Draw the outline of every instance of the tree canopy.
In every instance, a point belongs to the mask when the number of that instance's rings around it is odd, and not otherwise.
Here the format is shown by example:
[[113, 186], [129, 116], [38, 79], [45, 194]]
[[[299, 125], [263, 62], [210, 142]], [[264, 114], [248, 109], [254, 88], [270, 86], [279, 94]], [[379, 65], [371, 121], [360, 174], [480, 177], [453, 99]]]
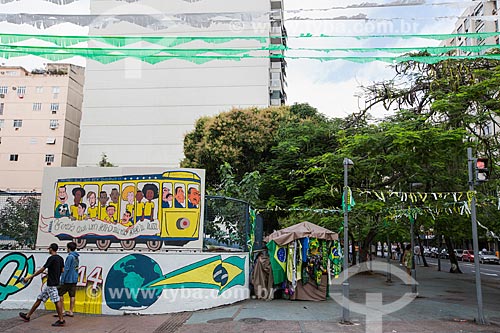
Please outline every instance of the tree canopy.
[[[395, 78], [363, 88], [369, 108], [380, 104], [392, 111], [392, 115], [378, 121], [371, 118], [368, 108], [345, 118], [329, 119], [307, 104], [265, 109], [237, 109], [214, 116], [201, 118], [197, 123], [195, 130], [187, 135], [185, 141], [185, 167], [198, 167], [207, 169], [208, 188], [220, 188], [223, 183], [218, 171], [221, 165], [227, 164], [233, 167], [233, 186], [251, 172], [258, 172], [258, 181], [258, 197], [251, 199], [265, 216], [268, 223], [277, 220], [283, 225], [293, 224], [306, 219], [334, 230], [341, 230], [342, 216], [334, 213], [340, 208], [343, 188], [343, 158], [348, 157], [354, 161], [354, 167], [349, 173], [349, 186], [354, 190], [357, 206], [351, 213], [352, 233], [359, 240], [385, 239], [387, 232], [395, 240], [408, 240], [408, 214], [395, 212], [413, 209], [418, 213], [417, 230], [429, 230], [452, 238], [457, 243], [470, 239], [470, 218], [456, 206], [458, 201], [467, 203], [468, 177], [466, 148], [472, 147], [476, 156], [488, 157], [490, 161], [490, 181], [478, 187], [478, 217], [483, 225], [499, 234], [498, 186], [500, 111], [500, 61], [476, 59], [472, 60], [448, 60], [433, 64], [423, 64], [411, 61], [394, 65]], [[384, 198], [366, 194], [371, 191], [382, 193], [459, 193], [460, 199], [449, 202], [445, 200], [405, 199], [390, 195]], [[413, 184], [420, 184], [416, 190]]]
[[39, 212], [39, 199], [32, 197], [22, 197], [17, 199], [8, 198], [6, 204], [0, 212], [0, 234], [7, 236], [15, 240], [22, 245], [34, 247], [37, 233]]

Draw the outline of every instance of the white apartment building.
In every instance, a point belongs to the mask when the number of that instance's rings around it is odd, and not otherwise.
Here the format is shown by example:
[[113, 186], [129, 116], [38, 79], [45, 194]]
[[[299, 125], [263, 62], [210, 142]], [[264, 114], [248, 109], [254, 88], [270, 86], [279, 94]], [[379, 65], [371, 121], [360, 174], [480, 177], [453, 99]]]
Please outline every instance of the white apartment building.
[[[476, 5], [470, 7], [463, 12], [460, 19], [456, 22], [455, 27], [452, 33], [466, 33], [489, 32], [500, 32], [500, 0], [489, 0], [487, 1], [477, 1]], [[459, 46], [463, 45], [467, 46], [482, 45], [497, 45], [500, 49], [500, 36], [495, 36], [482, 39], [459, 37], [453, 38], [441, 44], [445, 46]], [[482, 134], [485, 136], [497, 136], [500, 132], [500, 127], [493, 122], [490, 122], [481, 129]], [[466, 52], [458, 50], [457, 49], [456, 54], [461, 55], [471, 54], [471, 52]], [[480, 20], [484, 16], [496, 16], [496, 19]]]
[[[500, 0], [488, 0], [486, 1], [476, 1], [477, 4], [466, 9], [462, 14], [460, 19], [456, 22], [455, 27], [452, 33], [467, 33], [490, 32], [496, 32], [500, 31], [500, 18], [499, 14], [500, 8]], [[462, 46], [489, 45], [500, 44], [500, 36], [496, 36], [483, 39], [457, 37], [446, 41], [441, 45], [448, 46]], [[488, 18], [483, 20], [479, 19], [484, 16], [492, 17], [496, 16], [497, 18], [493, 20]], [[467, 52], [459, 51], [458, 50], [457, 55], [463, 55]]]
[[0, 191], [41, 191], [44, 167], [63, 166], [76, 166], [80, 128], [82, 99], [84, 80], [84, 67], [67, 64], [47, 64], [43, 70], [34, 70], [30, 73], [22, 67], [7, 66], [0, 66]]
[[[262, 58], [250, 58], [239, 60], [215, 60], [200, 64], [193, 63], [185, 59], [172, 59], [152, 65], [133, 59], [126, 59], [107, 64], [103, 64], [89, 60], [86, 67], [86, 80], [79, 147], [78, 166], [95, 166], [104, 152], [108, 157], [108, 161], [117, 166], [147, 166], [178, 167], [183, 157], [183, 146], [184, 136], [193, 129], [197, 119], [204, 116], [211, 116], [235, 107], [265, 107], [284, 104], [286, 97], [284, 92], [286, 63], [283, 59], [269, 59], [270, 52], [279, 54], [284, 51], [261, 50], [251, 53]], [[215, 36], [224, 37], [255, 36], [268, 38], [269, 43], [281, 45], [286, 42], [286, 32], [283, 25], [283, 0], [219, 0], [203, 1], [181, 0], [162, 1], [144, 0], [121, 2], [103, 0], [97, 1], [90, 0], [91, 14], [101, 16], [114, 14], [133, 15], [151, 15], [152, 27], [138, 25], [124, 20], [90, 28], [90, 35], [153, 36]], [[203, 48], [252, 48], [263, 47], [258, 41], [250, 39], [235, 39], [222, 43], [212, 44], [199, 40], [183, 44], [177, 47], [190, 49]], [[150, 43], [140, 42], [127, 47], [159, 47]], [[166, 15], [173, 19], [157, 21], [157, 17]]]

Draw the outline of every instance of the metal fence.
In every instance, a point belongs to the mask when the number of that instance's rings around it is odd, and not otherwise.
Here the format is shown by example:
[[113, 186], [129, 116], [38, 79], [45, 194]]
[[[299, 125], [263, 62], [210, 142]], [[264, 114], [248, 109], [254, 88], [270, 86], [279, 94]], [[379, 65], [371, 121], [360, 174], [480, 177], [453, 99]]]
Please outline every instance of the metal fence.
[[27, 197], [31, 197], [35, 198], [39, 200], [41, 199], [41, 193], [37, 192], [10, 192], [0, 191], [0, 210], [4, 210], [3, 209], [7, 204], [8, 200], [10, 199], [15, 202], [19, 200]]

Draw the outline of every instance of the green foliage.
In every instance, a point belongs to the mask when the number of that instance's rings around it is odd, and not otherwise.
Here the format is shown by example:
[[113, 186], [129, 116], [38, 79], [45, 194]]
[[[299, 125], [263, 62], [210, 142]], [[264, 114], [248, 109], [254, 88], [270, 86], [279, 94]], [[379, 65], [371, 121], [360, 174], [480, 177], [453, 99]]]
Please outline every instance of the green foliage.
[[[500, 235], [500, 221], [493, 200], [497, 195], [499, 167], [500, 135], [484, 135], [488, 123], [499, 128], [500, 102], [500, 62], [482, 59], [472, 60], [448, 60], [433, 64], [408, 62], [395, 65], [395, 78], [366, 87], [366, 99], [370, 106], [381, 104], [394, 111], [392, 116], [376, 121], [371, 120], [367, 110], [341, 119], [328, 119], [308, 104], [298, 104], [288, 107], [261, 109], [237, 109], [212, 117], [204, 117], [197, 122], [195, 130], [187, 135], [185, 141], [185, 160], [182, 166], [206, 168], [208, 187], [211, 191], [243, 199], [263, 209], [266, 223], [288, 225], [307, 220], [337, 231], [343, 223], [341, 214], [325, 214], [312, 210], [316, 208], [330, 210], [340, 207], [343, 187], [343, 159], [347, 157], [353, 160], [355, 165], [349, 172], [349, 184], [351, 188], [384, 191], [409, 192], [411, 183], [422, 183], [421, 192], [465, 192], [468, 188], [466, 148], [473, 147], [476, 155], [490, 158], [491, 180], [476, 189], [480, 192], [478, 216], [482, 224]], [[383, 201], [367, 196], [357, 199], [357, 205], [350, 214], [350, 230], [356, 238], [371, 241], [379, 231], [379, 239], [385, 241], [387, 232], [394, 240], [408, 240], [409, 221], [407, 217], [388, 219], [390, 209], [407, 209], [409, 204], [395, 197], [387, 198]], [[416, 230], [434, 230], [459, 242], [470, 237], [470, 219], [466, 216], [437, 216], [419, 215]]]
[[101, 159], [98, 164], [99, 167], [115, 167], [115, 165], [108, 161], [108, 158], [106, 154], [104, 153], [103, 152]]
[[22, 198], [15, 200], [8, 198], [5, 207], [0, 212], [0, 234], [7, 236], [15, 240], [22, 245], [33, 247], [35, 246], [38, 225], [39, 211], [39, 200], [32, 197], [22, 197]]
[[221, 183], [218, 173], [219, 167], [226, 162], [232, 166], [237, 179], [241, 179], [245, 173], [255, 171], [262, 160], [267, 158], [269, 151], [276, 139], [277, 129], [281, 123], [290, 117], [290, 113], [288, 107], [272, 107], [264, 109], [253, 108], [243, 109], [234, 109], [228, 112], [224, 112], [212, 117], [204, 117], [198, 120], [195, 126], [195, 130], [187, 134], [184, 141], [184, 150], [185, 158], [181, 165], [183, 167], [205, 168], [209, 187], [216, 187]]
[[218, 188], [209, 191], [207, 194], [217, 196], [206, 201], [207, 206], [206, 211], [208, 216], [205, 217], [205, 234], [216, 240], [227, 245], [236, 244], [242, 249], [246, 239], [245, 230], [249, 209], [250, 206], [257, 201], [259, 197], [260, 175], [258, 171], [251, 172], [244, 175], [242, 180], [237, 181], [230, 164], [226, 162], [219, 169], [221, 184]]

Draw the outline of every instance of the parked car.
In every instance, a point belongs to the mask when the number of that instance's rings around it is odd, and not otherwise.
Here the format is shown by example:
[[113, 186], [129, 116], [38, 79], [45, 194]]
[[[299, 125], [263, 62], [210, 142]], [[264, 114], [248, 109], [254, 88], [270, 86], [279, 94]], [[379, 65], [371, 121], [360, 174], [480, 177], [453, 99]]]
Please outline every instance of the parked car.
[[442, 259], [448, 259], [449, 257], [449, 255], [447, 249], [442, 249], [440, 255], [438, 256]]
[[484, 264], [485, 263], [491, 263], [500, 264], [500, 259], [491, 251], [479, 251], [479, 259], [480, 263]]
[[462, 259], [463, 250], [461, 249], [455, 249], [454, 252], [456, 257], [458, 261], [461, 261]]
[[463, 250], [462, 255], [462, 261], [473, 262], [474, 262], [474, 254], [472, 250]]
[[428, 255], [432, 258], [437, 258], [438, 256], [438, 248], [436, 247], [432, 247], [430, 250], [430, 255]]

